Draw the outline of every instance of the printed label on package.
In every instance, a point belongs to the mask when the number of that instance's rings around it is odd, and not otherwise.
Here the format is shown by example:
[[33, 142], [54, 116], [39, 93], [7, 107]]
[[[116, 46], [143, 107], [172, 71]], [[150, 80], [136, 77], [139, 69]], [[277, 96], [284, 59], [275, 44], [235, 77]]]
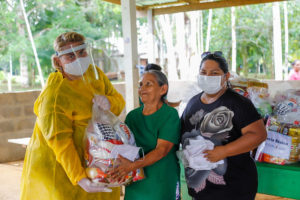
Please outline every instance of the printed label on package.
[[272, 131], [268, 131], [268, 134], [263, 151], [263, 152], [272, 156], [278, 157], [284, 159], [289, 159], [291, 147], [291, 141], [293, 139], [289, 136], [285, 135]]

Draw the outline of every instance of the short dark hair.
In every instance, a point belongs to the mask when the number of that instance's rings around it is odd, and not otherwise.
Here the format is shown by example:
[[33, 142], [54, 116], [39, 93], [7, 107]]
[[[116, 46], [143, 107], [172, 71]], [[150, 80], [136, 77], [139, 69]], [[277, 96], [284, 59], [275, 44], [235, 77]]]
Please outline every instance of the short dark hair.
[[148, 63], [150, 64], [147, 64], [144, 71], [155, 70], [161, 71], [162, 68], [158, 65], [153, 63]]
[[200, 70], [202, 67], [203, 63], [207, 60], [212, 60], [218, 63], [221, 70], [225, 73], [229, 72], [228, 71], [228, 64], [221, 51], [215, 51], [214, 53], [208, 52], [204, 52], [202, 55], [204, 56], [201, 56], [202, 58], [200, 65]]

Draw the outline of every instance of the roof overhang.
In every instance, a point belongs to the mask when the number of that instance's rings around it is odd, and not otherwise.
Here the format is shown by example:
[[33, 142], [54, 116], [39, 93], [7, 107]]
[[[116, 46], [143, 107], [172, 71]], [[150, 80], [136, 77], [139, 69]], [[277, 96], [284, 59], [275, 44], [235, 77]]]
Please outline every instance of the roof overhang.
[[[257, 4], [277, 2], [285, 1], [283, 0], [136, 0], [136, 8], [140, 15], [144, 16], [147, 10], [152, 9], [154, 15], [170, 14], [174, 13], [191, 11], [202, 10], [231, 7], [242, 6]], [[121, 0], [104, 0], [104, 1], [116, 4], [121, 4]]]

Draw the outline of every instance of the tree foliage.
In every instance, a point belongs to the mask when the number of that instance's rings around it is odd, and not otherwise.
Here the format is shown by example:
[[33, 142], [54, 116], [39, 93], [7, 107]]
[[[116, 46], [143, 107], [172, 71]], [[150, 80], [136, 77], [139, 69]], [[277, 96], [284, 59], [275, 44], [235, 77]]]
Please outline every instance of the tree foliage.
[[[87, 40], [97, 49], [101, 49], [103, 55], [109, 55], [117, 50], [110, 41], [111, 38], [118, 38], [122, 37], [122, 31], [121, 6], [112, 4], [99, 0], [24, 0], [26, 11], [32, 31], [43, 73], [46, 78], [52, 70], [50, 56], [54, 54], [53, 46], [53, 42], [58, 35], [64, 32], [71, 31], [76, 31], [86, 36]], [[255, 76], [259, 78], [274, 78], [272, 45], [273, 41], [272, 37], [272, 4], [260, 4], [248, 6], [237, 7], [236, 12], [237, 59], [237, 72], [245, 76]], [[20, 2], [17, 0], [1, 0], [0, 5], [0, 70], [8, 71], [9, 67], [10, 59], [12, 59], [13, 69], [13, 74], [19, 74], [20, 58], [21, 55], [26, 55], [26, 61], [30, 71], [37, 71], [33, 53], [26, 29], [24, 18], [20, 8]], [[231, 17], [230, 8], [214, 9], [211, 28], [210, 51], [222, 50], [230, 65], [231, 59]], [[287, 1], [288, 11], [289, 41], [289, 62], [300, 58], [300, 14], [299, 0]], [[158, 46], [158, 55], [165, 55], [164, 60], [167, 60], [168, 46], [176, 47], [176, 24], [175, 17], [169, 16], [168, 17], [171, 28], [171, 33], [163, 34], [163, 28], [158, 16], [155, 23], [156, 43]], [[190, 35], [190, 17], [198, 15], [194, 15], [184, 14], [185, 27], [186, 49], [188, 50], [193, 49], [189, 41]], [[203, 35], [201, 39], [205, 42], [206, 32], [208, 24], [208, 9], [201, 13]], [[281, 9], [282, 43], [284, 50], [284, 33], [283, 6], [280, 2]], [[138, 19], [139, 27], [145, 27], [146, 19]], [[147, 40], [147, 36], [139, 34], [139, 41], [143, 40]], [[176, 58], [175, 59], [178, 66], [178, 50], [173, 50]], [[172, 39], [167, 46], [166, 37], [171, 37]], [[192, 57], [193, 52], [185, 54]], [[165, 63], [162, 58], [160, 64]], [[180, 78], [180, 70], [178, 74]]]
[[[33, 35], [42, 69], [45, 77], [53, 70], [51, 66], [51, 55], [54, 54], [53, 43], [56, 37], [63, 32], [71, 31], [75, 31], [84, 35], [93, 46], [103, 50], [112, 51], [111, 45], [106, 39], [113, 35], [117, 36], [121, 36], [121, 10], [120, 6], [101, 1], [93, 0], [83, 0], [79, 1], [65, 0], [28, 0], [24, 2], [26, 11]], [[0, 23], [0, 42], [1, 46], [0, 51], [0, 60], [1, 68], [7, 68], [11, 54], [15, 70], [18, 71], [20, 53], [26, 53], [28, 65], [35, 68], [35, 62], [30, 42], [29, 43], [24, 19], [21, 12], [18, 1], [8, 0], [6, 1], [0, 1], [0, 16], [2, 20]], [[18, 30], [23, 29], [23, 34]]]

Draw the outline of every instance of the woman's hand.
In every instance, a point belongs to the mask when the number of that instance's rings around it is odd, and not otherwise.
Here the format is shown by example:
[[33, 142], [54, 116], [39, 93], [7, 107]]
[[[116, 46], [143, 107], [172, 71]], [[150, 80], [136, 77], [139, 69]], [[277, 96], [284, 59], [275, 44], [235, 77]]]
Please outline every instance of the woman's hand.
[[96, 183], [94, 183], [87, 178], [82, 178], [78, 183], [79, 186], [84, 190], [89, 193], [106, 192], [111, 192], [112, 190], [106, 187], [102, 186], [100, 186]]
[[115, 168], [110, 171], [111, 178], [113, 182], [121, 182], [125, 181], [126, 176], [132, 171], [134, 170], [133, 166], [133, 162], [125, 158], [120, 155], [118, 157], [119, 165]]
[[214, 146], [216, 147], [212, 150], [207, 150], [203, 152], [205, 154], [204, 157], [207, 158], [208, 161], [213, 162], [217, 162], [221, 160], [222, 160], [227, 157], [226, 152], [226, 150], [224, 146]]
[[120, 165], [114, 169], [110, 171], [110, 174], [113, 181], [117, 181], [121, 182], [124, 181], [129, 172], [133, 171], [139, 168], [141, 168], [152, 165], [153, 164], [161, 159], [167, 155], [174, 145], [173, 143], [162, 139], [158, 139], [157, 142], [156, 148], [150, 152], [145, 155], [144, 158], [142, 158], [134, 162], [132, 162], [123, 157], [119, 155], [119, 157]]

